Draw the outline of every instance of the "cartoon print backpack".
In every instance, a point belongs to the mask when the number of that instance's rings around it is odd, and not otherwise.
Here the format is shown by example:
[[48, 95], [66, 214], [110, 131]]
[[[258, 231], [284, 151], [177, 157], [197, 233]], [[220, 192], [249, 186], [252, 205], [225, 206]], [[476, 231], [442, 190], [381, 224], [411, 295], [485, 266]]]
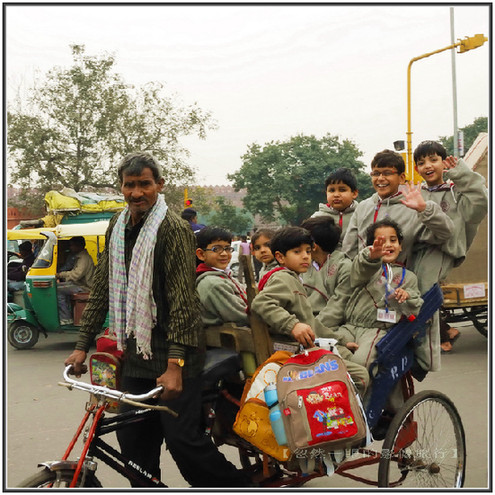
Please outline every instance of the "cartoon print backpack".
[[[117, 350], [117, 336], [107, 328], [104, 333], [97, 338], [96, 343], [96, 352], [91, 355], [89, 362], [90, 375], [92, 385], [105, 386], [112, 389], [120, 389], [120, 385], [122, 358], [123, 351]], [[118, 401], [108, 401], [107, 412], [115, 413], [119, 411], [119, 405]], [[97, 400], [92, 396], [92, 402]]]
[[233, 429], [235, 433], [259, 449], [263, 452], [280, 461], [286, 461], [290, 456], [290, 452], [287, 446], [280, 446], [277, 442], [270, 423], [269, 416], [269, 409], [264, 399], [264, 388], [270, 383], [275, 383], [277, 375], [283, 364], [289, 359], [292, 354], [287, 351], [277, 351], [261, 365], [257, 369], [252, 378], [247, 380], [244, 389], [240, 403], [240, 408], [237, 414]]
[[295, 453], [313, 448], [318, 450], [333, 451], [357, 445], [367, 434], [366, 422], [361, 404], [342, 358], [338, 355], [324, 349], [315, 347], [290, 358], [281, 368], [277, 376], [277, 392], [289, 449]]

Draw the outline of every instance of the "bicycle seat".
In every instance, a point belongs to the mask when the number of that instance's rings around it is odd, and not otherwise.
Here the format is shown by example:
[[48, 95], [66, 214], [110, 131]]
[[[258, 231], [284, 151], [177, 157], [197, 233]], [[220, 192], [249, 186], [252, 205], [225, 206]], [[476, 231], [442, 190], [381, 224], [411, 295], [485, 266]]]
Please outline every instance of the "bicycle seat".
[[216, 383], [221, 378], [238, 373], [242, 368], [241, 356], [233, 350], [220, 348], [214, 348], [206, 350], [206, 357], [202, 375], [204, 386], [208, 388]]

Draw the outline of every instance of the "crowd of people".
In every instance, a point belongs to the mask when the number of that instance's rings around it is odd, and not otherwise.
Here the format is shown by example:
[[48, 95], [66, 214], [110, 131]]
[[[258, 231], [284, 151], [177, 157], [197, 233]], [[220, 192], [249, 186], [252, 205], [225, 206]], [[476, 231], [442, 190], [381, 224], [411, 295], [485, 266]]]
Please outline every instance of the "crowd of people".
[[[182, 213], [186, 222], [168, 208], [161, 194], [164, 182], [157, 161], [146, 152], [125, 156], [117, 171], [127, 207], [113, 218], [106, 235], [105, 250], [95, 270], [93, 286], [75, 350], [65, 361], [80, 377], [89, 350], [109, 311], [110, 326], [117, 336], [118, 350], [124, 350], [122, 388], [133, 393], [143, 393], [158, 384], [165, 387], [159, 401], [180, 413], [178, 419], [161, 412], [154, 420], [117, 433], [123, 453], [152, 475], [160, 476], [160, 448], [164, 439], [184, 478], [193, 486], [228, 487], [251, 486], [251, 481], [235, 468], [199, 430], [201, 407], [201, 374], [205, 353], [205, 334], [209, 326], [231, 321], [241, 326], [249, 325], [249, 310], [264, 319], [274, 340], [298, 343], [306, 348], [314, 346], [315, 337], [333, 337], [359, 392], [365, 397], [370, 379], [368, 369], [374, 358], [376, 344], [398, 320], [418, 314], [423, 301], [421, 296], [464, 259], [480, 222], [487, 213], [487, 191], [483, 177], [470, 169], [463, 160], [449, 157], [441, 144], [430, 141], [421, 143], [414, 152], [417, 170], [424, 180], [423, 186], [405, 185], [405, 166], [402, 156], [388, 149], [376, 154], [371, 164], [371, 180], [376, 193], [359, 203], [357, 182], [350, 170], [341, 168], [331, 173], [325, 182], [326, 202], [300, 226], [283, 227], [277, 230], [260, 229], [251, 237], [250, 252], [263, 265], [259, 273], [259, 291], [249, 309], [244, 285], [228, 271], [233, 249], [231, 232], [214, 226], [197, 228], [196, 211]], [[412, 374], [421, 381], [429, 371], [440, 370], [440, 319], [437, 313], [416, 351]]]

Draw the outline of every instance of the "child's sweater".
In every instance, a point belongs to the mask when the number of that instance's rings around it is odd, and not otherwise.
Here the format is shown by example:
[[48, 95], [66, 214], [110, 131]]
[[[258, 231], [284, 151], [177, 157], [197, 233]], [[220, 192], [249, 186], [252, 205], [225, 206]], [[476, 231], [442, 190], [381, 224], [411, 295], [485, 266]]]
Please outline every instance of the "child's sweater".
[[327, 204], [323, 203], [319, 203], [319, 209], [311, 216], [314, 217], [326, 215], [331, 216], [334, 220], [335, 224], [339, 226], [342, 231], [338, 245], [337, 249], [340, 250], [342, 249], [342, 243], [351, 218], [358, 204], [358, 201], [353, 201], [345, 210], [341, 211], [335, 209]]
[[315, 317], [325, 326], [329, 328], [335, 327], [344, 323], [344, 313], [347, 302], [352, 292], [350, 284], [350, 272], [352, 261], [340, 251], [334, 251], [332, 254], [328, 255], [327, 259], [319, 271], [313, 266], [302, 276], [305, 289]]
[[342, 251], [352, 259], [366, 246], [366, 229], [373, 223], [387, 217], [397, 222], [401, 228], [404, 237], [402, 243], [402, 251], [397, 261], [408, 264], [412, 262], [412, 256], [415, 243], [422, 242], [438, 245], [448, 240], [451, 236], [454, 228], [452, 220], [442, 211], [439, 205], [432, 201], [427, 201], [424, 212], [418, 212], [404, 205], [401, 201], [404, 197], [400, 191], [394, 195], [382, 201], [377, 192], [371, 197], [359, 203], [351, 219], [343, 241]]
[[202, 306], [202, 318], [204, 326], [220, 325], [226, 322], [234, 322], [240, 326], [244, 326], [248, 325], [247, 305], [247, 297], [243, 286], [237, 282], [225, 272], [220, 270], [216, 270], [202, 263], [196, 268], [196, 287]]
[[251, 310], [260, 316], [270, 328], [270, 332], [289, 339], [293, 341], [291, 331], [298, 322], [310, 325], [317, 337], [323, 337], [336, 338], [335, 334], [315, 319], [303, 285], [298, 274], [287, 268], [271, 273], [265, 284], [265, 278], [260, 283], [260, 291], [252, 301]]
[[415, 273], [421, 273], [419, 281], [422, 292], [426, 291], [436, 282], [445, 278], [453, 267], [458, 266], [462, 263], [477, 231], [477, 227], [487, 214], [488, 204], [488, 194], [484, 178], [479, 174], [471, 170], [464, 161], [460, 159], [455, 168], [445, 171], [444, 176], [449, 178], [455, 183], [451, 184], [446, 183], [429, 189], [425, 184], [422, 189], [423, 198], [427, 201], [432, 201], [439, 205], [454, 224], [454, 230], [452, 236], [445, 242], [438, 246], [434, 246], [424, 243], [418, 243], [415, 247], [413, 262], [411, 267]]
[[[385, 309], [386, 293], [386, 280], [383, 267], [380, 259], [376, 260], [369, 260], [369, 246], [360, 252], [353, 260], [350, 275], [350, 283], [353, 291], [345, 308], [345, 320], [346, 324], [362, 327], [387, 329], [394, 324], [377, 320], [377, 309]], [[402, 288], [409, 293], [409, 298], [404, 302], [400, 304], [393, 298], [388, 298], [388, 309], [396, 311], [397, 321], [403, 316], [417, 315], [423, 303], [418, 287], [418, 281], [416, 275], [399, 264], [390, 265], [393, 271], [393, 278], [389, 292], [391, 293], [398, 287]]]

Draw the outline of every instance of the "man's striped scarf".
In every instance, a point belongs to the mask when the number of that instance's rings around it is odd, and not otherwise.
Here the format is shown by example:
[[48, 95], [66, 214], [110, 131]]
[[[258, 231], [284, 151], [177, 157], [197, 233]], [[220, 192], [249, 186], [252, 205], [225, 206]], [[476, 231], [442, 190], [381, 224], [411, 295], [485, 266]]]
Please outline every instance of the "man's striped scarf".
[[136, 341], [137, 353], [142, 354], [144, 359], [152, 359], [151, 344], [151, 332], [156, 323], [157, 314], [156, 305], [153, 295], [153, 271], [154, 251], [158, 228], [165, 217], [168, 208], [162, 195], [158, 195], [158, 199], [152, 208], [139, 233], [132, 253], [128, 276], [126, 276], [125, 253], [125, 227], [129, 219], [130, 214], [128, 206], [121, 212], [112, 232], [110, 241], [109, 292], [109, 313], [110, 329], [115, 331], [117, 338], [117, 348], [122, 351], [125, 347], [125, 339], [134, 334]]

